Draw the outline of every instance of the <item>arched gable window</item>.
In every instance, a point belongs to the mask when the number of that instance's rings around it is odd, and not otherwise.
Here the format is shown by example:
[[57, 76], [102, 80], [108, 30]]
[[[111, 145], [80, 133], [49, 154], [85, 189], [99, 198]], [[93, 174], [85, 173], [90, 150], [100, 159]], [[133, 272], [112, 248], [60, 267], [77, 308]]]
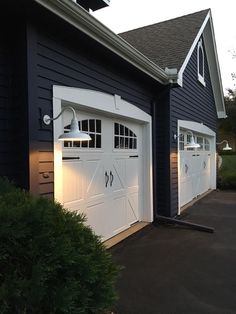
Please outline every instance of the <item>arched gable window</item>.
[[200, 39], [198, 43], [197, 52], [197, 58], [198, 58], [197, 62], [198, 78], [199, 82], [205, 86], [206, 86], [205, 80], [204, 77], [204, 53], [202, 39]]

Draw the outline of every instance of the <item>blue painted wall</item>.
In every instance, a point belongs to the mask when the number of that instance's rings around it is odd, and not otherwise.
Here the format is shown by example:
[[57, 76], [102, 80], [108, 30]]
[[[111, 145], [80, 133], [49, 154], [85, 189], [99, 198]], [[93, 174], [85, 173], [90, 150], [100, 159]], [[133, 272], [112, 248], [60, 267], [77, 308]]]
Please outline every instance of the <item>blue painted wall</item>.
[[183, 87], [173, 88], [171, 89], [170, 98], [170, 161], [170, 187], [171, 199], [170, 210], [171, 216], [175, 216], [177, 214], [178, 198], [178, 176], [177, 143], [173, 138], [173, 134], [177, 133], [177, 119], [193, 121], [200, 123], [202, 123], [207, 126], [215, 132], [217, 129], [216, 121], [217, 123], [217, 116], [215, 103], [212, 88], [207, 59], [205, 54], [204, 62], [205, 80], [206, 86], [204, 86], [198, 81], [197, 64], [197, 48], [196, 46], [184, 72], [183, 79]]

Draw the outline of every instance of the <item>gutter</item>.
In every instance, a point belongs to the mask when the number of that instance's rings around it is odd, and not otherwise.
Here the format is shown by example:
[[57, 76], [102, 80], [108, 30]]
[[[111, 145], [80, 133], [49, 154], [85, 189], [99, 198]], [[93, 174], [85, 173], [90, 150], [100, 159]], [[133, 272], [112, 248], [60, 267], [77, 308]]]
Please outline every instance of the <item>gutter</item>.
[[70, 0], [33, 0], [78, 29], [116, 54], [155, 80], [162, 84], [166, 85], [175, 81], [177, 82], [177, 75], [169, 75], [162, 69], [137, 50], [123, 39], [117, 35], [95, 18], [79, 5]]

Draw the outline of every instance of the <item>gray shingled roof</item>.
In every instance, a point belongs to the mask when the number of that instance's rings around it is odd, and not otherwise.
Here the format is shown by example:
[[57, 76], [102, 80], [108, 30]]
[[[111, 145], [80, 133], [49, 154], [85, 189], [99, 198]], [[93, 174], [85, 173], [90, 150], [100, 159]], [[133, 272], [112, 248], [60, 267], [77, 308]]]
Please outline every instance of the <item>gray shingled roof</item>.
[[180, 69], [207, 15], [209, 11], [209, 9], [166, 21], [154, 24], [129, 31], [118, 34], [120, 36], [138, 50], [152, 61], [165, 70], [165, 67]]

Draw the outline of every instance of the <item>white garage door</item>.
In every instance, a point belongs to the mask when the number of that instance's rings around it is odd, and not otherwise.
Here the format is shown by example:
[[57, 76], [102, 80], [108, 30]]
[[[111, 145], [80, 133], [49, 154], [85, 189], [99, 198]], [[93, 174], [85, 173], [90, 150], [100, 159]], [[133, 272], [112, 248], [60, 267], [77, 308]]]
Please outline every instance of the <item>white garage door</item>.
[[180, 174], [179, 172], [180, 177], [179, 181], [180, 185], [179, 187], [180, 207], [188, 203], [198, 196], [209, 190], [211, 187], [211, 166], [212, 154], [210, 144], [210, 138], [206, 136], [199, 134], [194, 134], [195, 142], [199, 143], [201, 148], [186, 148], [183, 146], [190, 142], [190, 135], [182, 130], [179, 139]]
[[[138, 124], [128, 121], [120, 120], [88, 113], [79, 112], [78, 116], [80, 120], [80, 129], [89, 133], [93, 141], [87, 142], [74, 142], [64, 143], [63, 156], [63, 202], [65, 207], [71, 210], [75, 210], [86, 215], [88, 224], [92, 227], [96, 234], [102, 236], [103, 240], [107, 239], [126, 229], [139, 220], [142, 207], [142, 194], [140, 191], [142, 180], [141, 154], [142, 136], [142, 127]], [[64, 117], [65, 130], [67, 129], [71, 117], [70, 113]]]

